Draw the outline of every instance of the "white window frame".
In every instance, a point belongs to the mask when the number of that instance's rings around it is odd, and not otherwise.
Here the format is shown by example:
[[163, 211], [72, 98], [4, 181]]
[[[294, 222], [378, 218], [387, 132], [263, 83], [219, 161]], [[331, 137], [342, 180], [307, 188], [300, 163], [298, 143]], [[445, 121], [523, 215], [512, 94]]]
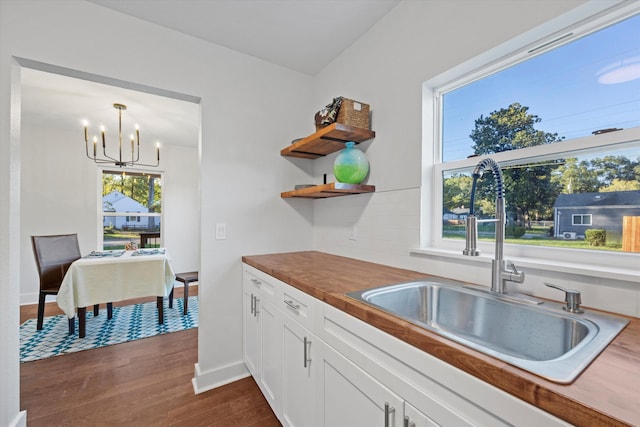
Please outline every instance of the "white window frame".
[[[640, 128], [635, 128], [522, 149], [483, 156], [442, 163], [441, 141], [441, 121], [440, 100], [441, 94], [528, 59], [533, 55], [542, 53], [627, 18], [640, 12], [640, 3], [631, 1], [615, 1], [611, 2], [591, 1], [511, 40], [436, 77], [429, 80], [423, 84], [423, 134], [421, 204], [421, 226], [420, 247], [411, 252], [451, 258], [461, 258], [464, 241], [442, 238], [442, 171], [470, 170], [484, 158], [491, 157], [503, 166], [520, 163], [529, 159], [543, 160], [564, 153], [568, 156], [584, 150], [614, 149], [621, 144], [640, 144]], [[523, 266], [625, 280], [639, 280], [640, 274], [633, 266], [638, 262], [638, 254], [543, 247], [506, 244], [504, 251], [505, 255]], [[493, 256], [494, 242], [479, 242], [478, 247], [483, 255], [479, 257], [463, 257], [485, 263]]]
[[[592, 214], [572, 214], [572, 225], [575, 226], [592, 226]], [[575, 218], [576, 220], [576, 216], [581, 218], [581, 222], [580, 223], [576, 223]], [[585, 223], [583, 219], [588, 218], [589, 223]]]

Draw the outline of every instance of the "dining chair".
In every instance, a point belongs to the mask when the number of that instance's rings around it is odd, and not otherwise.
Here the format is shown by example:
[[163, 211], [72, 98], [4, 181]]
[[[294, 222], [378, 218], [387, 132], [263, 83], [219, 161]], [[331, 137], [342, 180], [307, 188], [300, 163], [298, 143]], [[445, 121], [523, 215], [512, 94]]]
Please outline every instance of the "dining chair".
[[[66, 234], [59, 235], [31, 236], [32, 245], [38, 270], [40, 280], [40, 284], [37, 325], [37, 330], [41, 330], [43, 326], [45, 303], [46, 295], [57, 295], [65, 275], [70, 265], [75, 261], [81, 257], [78, 241], [77, 234]], [[75, 330], [75, 319], [69, 319], [69, 334], [73, 334]], [[99, 305], [94, 305], [94, 316], [98, 313]]]

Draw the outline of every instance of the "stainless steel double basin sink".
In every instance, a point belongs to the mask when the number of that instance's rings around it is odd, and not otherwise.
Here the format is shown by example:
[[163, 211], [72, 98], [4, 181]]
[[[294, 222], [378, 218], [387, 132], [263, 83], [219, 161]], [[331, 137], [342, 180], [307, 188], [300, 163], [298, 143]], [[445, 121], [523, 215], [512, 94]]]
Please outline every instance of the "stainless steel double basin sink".
[[438, 280], [411, 282], [348, 293], [347, 295], [456, 342], [558, 383], [571, 383], [598, 355], [628, 323], [626, 319], [589, 311], [582, 314], [573, 314], [563, 311], [561, 304], [546, 300], [541, 304], [532, 304], [513, 298], [471, 287], [452, 281]]

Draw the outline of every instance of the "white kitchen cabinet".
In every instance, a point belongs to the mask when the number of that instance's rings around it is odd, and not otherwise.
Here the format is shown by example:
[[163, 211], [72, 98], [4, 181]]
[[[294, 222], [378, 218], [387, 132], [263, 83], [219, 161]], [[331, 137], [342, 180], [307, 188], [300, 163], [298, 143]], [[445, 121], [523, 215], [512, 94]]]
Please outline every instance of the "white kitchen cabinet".
[[282, 411], [282, 422], [285, 427], [305, 427], [314, 425], [316, 419], [315, 408], [315, 391], [318, 359], [317, 355], [321, 343], [311, 332], [293, 320], [285, 318], [283, 322], [283, 355], [282, 360], [283, 364]]
[[261, 341], [260, 318], [255, 313], [255, 306], [258, 293], [253, 289], [245, 285], [243, 288], [243, 356], [244, 362], [252, 376], [256, 379], [260, 373], [260, 365], [261, 353], [260, 345]]
[[320, 371], [317, 394], [318, 408], [318, 426], [325, 427], [343, 426], [358, 427], [400, 427], [401, 423], [403, 407], [403, 400], [389, 389], [374, 379], [332, 348], [325, 345], [321, 350]]
[[439, 427], [441, 426], [426, 415], [421, 412], [416, 408], [407, 402], [404, 402], [404, 408], [403, 427]]
[[269, 404], [276, 414], [279, 410], [281, 393], [282, 359], [282, 316], [274, 304], [278, 290], [273, 280], [263, 276], [260, 272], [245, 269], [243, 276], [243, 348], [243, 361], [256, 381]]
[[274, 305], [270, 301], [261, 305], [258, 315], [261, 319], [262, 350], [261, 357], [260, 386], [267, 401], [276, 413], [280, 411], [282, 380], [282, 316]]
[[249, 266], [245, 266], [243, 275], [244, 301], [244, 361], [272, 409], [284, 426], [291, 427], [307, 427], [315, 424], [315, 390], [316, 366], [313, 360], [319, 341], [307, 327], [313, 327], [315, 300], [311, 297]]

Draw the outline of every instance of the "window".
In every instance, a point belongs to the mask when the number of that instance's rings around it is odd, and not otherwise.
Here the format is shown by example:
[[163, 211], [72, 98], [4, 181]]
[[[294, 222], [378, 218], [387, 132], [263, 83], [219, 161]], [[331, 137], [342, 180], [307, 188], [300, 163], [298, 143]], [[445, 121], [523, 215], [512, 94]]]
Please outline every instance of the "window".
[[590, 214], [576, 214], [572, 215], [572, 225], [583, 225], [587, 226], [592, 224], [592, 215]]
[[[156, 174], [126, 171], [112, 171], [104, 170], [102, 174], [101, 198], [102, 202], [102, 223], [103, 249], [122, 249], [128, 243], [133, 241], [140, 246], [141, 235], [160, 235], [162, 215], [162, 182], [161, 175]], [[154, 246], [161, 246], [157, 242]]]
[[[568, 205], [583, 212], [598, 208], [598, 223], [612, 238], [605, 249], [622, 252], [623, 216], [640, 216], [640, 38], [640, 7], [626, 4], [588, 21], [586, 16], [576, 16], [574, 21], [582, 24], [569, 28], [549, 27], [549, 38], [535, 41], [530, 35], [488, 54], [424, 83], [425, 142], [423, 153], [423, 209], [433, 209], [432, 221], [422, 221], [422, 247], [462, 250], [464, 235], [464, 217], [472, 208], [481, 219], [495, 218], [495, 185], [489, 171], [478, 181], [474, 206], [470, 206], [473, 169], [482, 158], [491, 157], [500, 164], [503, 174], [507, 213], [506, 239], [511, 255], [542, 258], [557, 257], [548, 247], [595, 250], [582, 238], [567, 241], [563, 227], [579, 224], [583, 231], [594, 227], [591, 214], [570, 215]], [[479, 239], [493, 242], [494, 224], [489, 222], [479, 226]], [[564, 253], [556, 258], [570, 259]], [[558, 221], [564, 211], [566, 220]], [[585, 262], [578, 254], [574, 259]], [[484, 252], [491, 252], [487, 243]]]

